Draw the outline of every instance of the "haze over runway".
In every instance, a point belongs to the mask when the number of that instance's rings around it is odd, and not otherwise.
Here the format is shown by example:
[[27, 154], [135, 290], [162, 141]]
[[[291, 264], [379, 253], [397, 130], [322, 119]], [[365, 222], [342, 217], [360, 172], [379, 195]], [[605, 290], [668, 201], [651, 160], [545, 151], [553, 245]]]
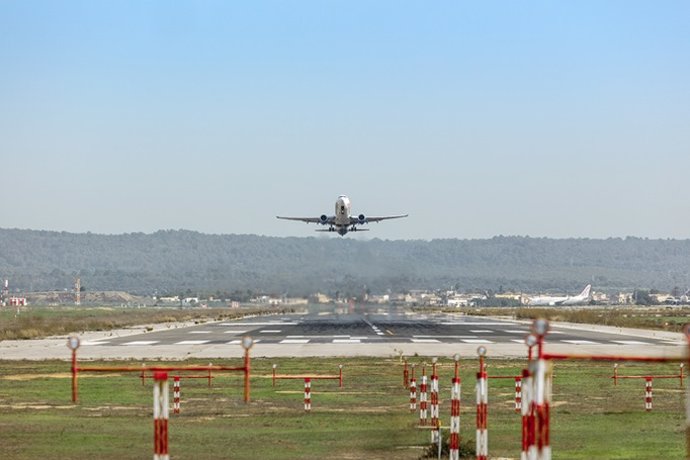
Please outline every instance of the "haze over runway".
[[[242, 355], [241, 338], [251, 336], [256, 343], [251, 353], [255, 356], [349, 356], [355, 355], [389, 356], [398, 354], [432, 356], [451, 356], [458, 353], [467, 358], [474, 357], [478, 346], [483, 345], [489, 350], [489, 356], [524, 357], [528, 353], [524, 341], [530, 330], [530, 322], [506, 319], [443, 313], [431, 314], [412, 312], [396, 307], [385, 308], [350, 306], [311, 306], [308, 310], [288, 315], [272, 315], [186, 326], [168, 325], [149, 333], [141, 328], [113, 333], [87, 333], [83, 335], [79, 355], [91, 359], [103, 358], [178, 359], [189, 357], [207, 357], [222, 358]], [[546, 341], [550, 349], [611, 354], [629, 354], [642, 353], [650, 355], [681, 353], [687, 346], [681, 333], [610, 328], [587, 325], [554, 325]], [[67, 349], [64, 338], [51, 341], [6, 341], [0, 344], [3, 355], [9, 359], [40, 359], [66, 357]]]

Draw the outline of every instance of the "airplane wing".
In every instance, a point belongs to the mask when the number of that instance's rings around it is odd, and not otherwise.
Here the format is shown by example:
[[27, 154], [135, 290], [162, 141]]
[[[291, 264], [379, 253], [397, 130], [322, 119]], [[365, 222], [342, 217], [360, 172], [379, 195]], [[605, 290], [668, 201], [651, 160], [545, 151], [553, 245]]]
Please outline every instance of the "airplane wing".
[[384, 216], [369, 217], [361, 215], [359, 216], [354, 216], [350, 217], [350, 222], [352, 225], [368, 223], [373, 222], [379, 222], [385, 220], [403, 218], [408, 217], [408, 213], [404, 215]]
[[281, 219], [287, 220], [300, 221], [308, 223], [313, 223], [325, 225], [332, 224], [334, 220], [334, 216], [328, 217], [324, 215], [320, 217], [294, 217], [276, 216], [276, 218]]

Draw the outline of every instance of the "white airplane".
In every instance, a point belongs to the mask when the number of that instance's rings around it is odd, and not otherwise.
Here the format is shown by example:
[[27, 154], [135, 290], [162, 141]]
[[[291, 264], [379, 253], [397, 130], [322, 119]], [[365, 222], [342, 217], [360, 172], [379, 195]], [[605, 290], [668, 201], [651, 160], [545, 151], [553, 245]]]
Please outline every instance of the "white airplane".
[[315, 231], [330, 232], [337, 232], [341, 237], [351, 231], [367, 231], [370, 229], [359, 228], [356, 226], [378, 221], [390, 219], [405, 218], [409, 214], [401, 215], [374, 217], [368, 217], [361, 213], [356, 217], [351, 215], [351, 203], [349, 198], [345, 195], [340, 195], [337, 199], [335, 205], [335, 215], [331, 216], [324, 214], [319, 217], [291, 217], [275, 216], [280, 219], [300, 221], [308, 223], [314, 223], [328, 226], [328, 229], [318, 229]]
[[528, 305], [539, 306], [549, 306], [570, 305], [574, 305], [586, 303], [591, 300], [591, 286], [589, 283], [578, 296], [537, 296], [528, 298], [527, 303]]

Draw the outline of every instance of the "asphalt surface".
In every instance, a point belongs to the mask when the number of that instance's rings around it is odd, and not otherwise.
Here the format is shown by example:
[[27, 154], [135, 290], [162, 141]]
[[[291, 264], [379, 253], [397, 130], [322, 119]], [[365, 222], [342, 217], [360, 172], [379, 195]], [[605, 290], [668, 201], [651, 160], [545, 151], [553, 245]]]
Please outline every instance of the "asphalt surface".
[[[258, 356], [381, 356], [401, 355], [450, 356], [458, 353], [464, 356], [476, 356], [476, 347], [485, 346], [490, 356], [521, 357], [528, 353], [524, 341], [530, 330], [530, 323], [505, 319], [448, 314], [419, 314], [400, 308], [314, 307], [300, 314], [257, 317], [228, 322], [215, 322], [196, 325], [174, 325], [160, 326], [152, 332], [144, 332], [143, 328], [105, 333], [86, 333], [81, 336], [80, 357], [91, 359], [125, 358], [146, 359], [182, 359], [192, 357], [236, 357], [242, 355], [241, 341], [244, 336], [251, 336], [254, 342], [252, 354]], [[681, 334], [569, 324], [553, 324], [546, 340], [549, 350], [556, 352], [622, 355], [682, 356], [689, 348]], [[65, 337], [33, 341], [0, 341], [0, 359], [28, 359], [69, 358]]]

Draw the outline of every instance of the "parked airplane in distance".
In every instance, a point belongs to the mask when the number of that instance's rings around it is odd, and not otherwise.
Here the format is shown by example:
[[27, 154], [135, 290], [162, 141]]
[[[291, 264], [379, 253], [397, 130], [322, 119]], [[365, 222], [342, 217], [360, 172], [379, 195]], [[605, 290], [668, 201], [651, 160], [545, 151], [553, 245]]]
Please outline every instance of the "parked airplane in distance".
[[575, 305], [587, 303], [591, 300], [591, 286], [589, 283], [578, 296], [537, 296], [528, 298], [527, 304], [535, 306], [548, 306], [571, 305]]
[[361, 213], [356, 217], [351, 215], [351, 203], [349, 198], [345, 195], [340, 195], [337, 199], [335, 205], [335, 215], [331, 216], [324, 214], [319, 217], [291, 217], [275, 216], [280, 219], [300, 221], [308, 223], [314, 223], [328, 226], [328, 229], [318, 229], [315, 231], [328, 232], [336, 232], [340, 235], [343, 236], [349, 232], [362, 231], [367, 231], [370, 229], [360, 228], [356, 226], [389, 219], [406, 218], [408, 214], [402, 215], [386, 216], [368, 217]]

